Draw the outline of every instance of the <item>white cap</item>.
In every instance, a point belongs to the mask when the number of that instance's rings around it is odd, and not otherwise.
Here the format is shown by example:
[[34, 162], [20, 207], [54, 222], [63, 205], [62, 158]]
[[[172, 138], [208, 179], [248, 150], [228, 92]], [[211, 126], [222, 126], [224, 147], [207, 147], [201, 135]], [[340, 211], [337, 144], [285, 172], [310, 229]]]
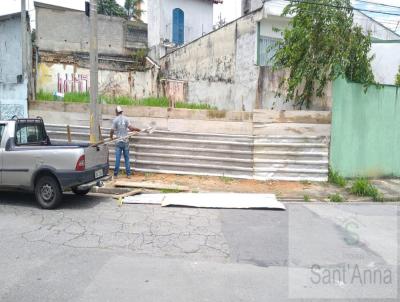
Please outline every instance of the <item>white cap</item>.
[[123, 112], [122, 108], [120, 107], [122, 106], [117, 106], [116, 108], [116, 112], [119, 113]]

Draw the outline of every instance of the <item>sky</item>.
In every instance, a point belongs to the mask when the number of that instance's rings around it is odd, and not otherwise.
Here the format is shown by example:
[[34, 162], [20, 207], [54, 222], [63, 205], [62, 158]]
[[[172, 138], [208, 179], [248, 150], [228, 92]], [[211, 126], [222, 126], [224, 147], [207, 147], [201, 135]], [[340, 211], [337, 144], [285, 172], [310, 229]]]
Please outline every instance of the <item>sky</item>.
[[[223, 4], [214, 5], [214, 23], [218, 22], [219, 16], [228, 22], [240, 17], [241, 7], [241, 0], [224, 0]], [[400, 33], [400, 16], [392, 16], [370, 13], [369, 15], [386, 26]], [[0, 15], [3, 15], [20, 11], [20, 6], [21, 0], [0, 0]], [[84, 10], [84, 6], [85, 0], [38, 0], [41, 2]], [[389, 11], [400, 15], [400, 8], [391, 8], [373, 4], [368, 4], [361, 2], [358, 0], [353, 0], [354, 7], [372, 10], [380, 10]], [[367, 0], [371, 2], [396, 6], [400, 6], [400, 0]], [[33, 0], [27, 0], [27, 8], [30, 12], [32, 14], [33, 9]], [[288, 2], [283, 0], [273, 0], [283, 6]], [[125, 0], [116, 0], [119, 4], [123, 5]], [[146, 15], [144, 15], [144, 22], [148, 21]], [[31, 19], [34, 24], [34, 16], [32, 15]], [[147, 0], [145, 0], [145, 8]]]

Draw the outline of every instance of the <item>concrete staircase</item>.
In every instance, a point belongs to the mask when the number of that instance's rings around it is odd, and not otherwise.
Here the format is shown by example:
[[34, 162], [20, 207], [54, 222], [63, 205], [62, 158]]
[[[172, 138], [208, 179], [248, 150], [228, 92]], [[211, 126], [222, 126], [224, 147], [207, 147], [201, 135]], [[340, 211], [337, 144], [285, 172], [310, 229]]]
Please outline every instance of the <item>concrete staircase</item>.
[[[159, 131], [155, 131], [152, 135], [141, 134], [132, 138], [130, 147], [131, 151], [131, 164], [134, 171], [165, 173], [221, 176], [239, 178], [267, 180], [297, 180], [326, 181], [328, 170], [328, 139], [324, 136], [283, 135], [282, 136], [264, 135], [249, 136]], [[66, 141], [66, 127], [57, 125], [47, 125], [48, 133], [53, 140]], [[74, 141], [88, 141], [88, 127], [72, 126], [71, 134]], [[115, 153], [114, 148], [110, 146], [110, 163], [113, 168], [115, 161]], [[103, 136], [107, 137], [110, 129], [102, 129]], [[121, 167], [123, 170], [124, 164], [122, 159]]]

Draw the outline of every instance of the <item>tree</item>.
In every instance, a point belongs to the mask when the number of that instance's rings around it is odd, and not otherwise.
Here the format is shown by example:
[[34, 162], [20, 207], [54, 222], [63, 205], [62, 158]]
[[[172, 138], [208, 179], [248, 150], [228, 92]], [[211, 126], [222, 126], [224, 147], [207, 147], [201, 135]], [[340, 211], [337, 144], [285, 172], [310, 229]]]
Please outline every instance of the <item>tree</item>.
[[344, 76], [348, 79], [368, 85], [374, 82], [370, 61], [374, 58], [368, 55], [371, 45], [371, 35], [364, 35], [361, 28], [354, 25], [353, 20], [353, 11], [351, 7], [351, 0], [315, 0], [304, 2], [296, 0], [290, 0], [283, 13], [284, 16], [293, 16], [290, 22], [290, 26], [283, 31], [283, 39], [276, 43], [276, 53], [272, 59], [274, 70], [283, 69], [288, 69], [288, 75], [281, 80], [280, 87], [287, 89], [286, 101], [294, 100], [295, 105], [301, 109], [304, 105], [310, 109], [313, 96], [323, 97], [326, 84], [340, 76]]
[[103, 15], [114, 16], [122, 17], [126, 17], [126, 13], [123, 7], [122, 7], [114, 0], [98, 0], [98, 13]]
[[143, 2], [143, 0], [125, 0], [124, 8], [125, 8], [128, 20], [129, 20], [133, 19], [131, 18], [140, 19], [143, 12], [144, 11], [140, 9], [140, 4], [144, 3]]
[[395, 85], [400, 86], [400, 67], [399, 65], [399, 70], [396, 76], [395, 83]]

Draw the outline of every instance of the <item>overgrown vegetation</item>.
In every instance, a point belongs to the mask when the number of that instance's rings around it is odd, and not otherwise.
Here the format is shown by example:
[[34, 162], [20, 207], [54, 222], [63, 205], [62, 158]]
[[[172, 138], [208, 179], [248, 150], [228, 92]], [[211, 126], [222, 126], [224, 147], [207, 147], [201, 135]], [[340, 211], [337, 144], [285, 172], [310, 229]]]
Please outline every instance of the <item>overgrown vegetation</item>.
[[347, 183], [346, 179], [339, 174], [339, 173], [334, 171], [330, 168], [329, 167], [328, 176], [328, 182], [332, 184], [336, 185], [340, 187], [345, 187]]
[[125, 0], [124, 7], [120, 5], [114, 0], [99, 0], [97, 5], [99, 14], [110, 16], [115, 16], [127, 18], [129, 20], [134, 19], [140, 19], [143, 10], [139, 9], [139, 5], [144, 2], [141, 0]]
[[344, 199], [340, 194], [336, 193], [334, 194], [329, 195], [329, 199], [331, 203], [332, 202], [339, 203], [344, 202]]
[[[153, 97], [141, 99], [133, 99], [129, 97], [125, 96], [112, 97], [106, 96], [100, 96], [100, 99], [103, 104], [122, 105], [137, 106], [160, 107], [169, 107], [170, 102], [167, 97], [155, 98]], [[86, 103], [90, 102], [90, 96], [88, 92], [83, 93], [77, 92], [69, 92], [64, 94], [63, 102], [67, 102], [82, 103]], [[175, 104], [175, 108], [189, 109], [208, 110], [216, 110], [218, 109], [207, 104], [189, 103], [177, 102]], [[55, 101], [57, 98], [51, 93], [40, 90], [36, 95], [36, 99], [40, 101]]]
[[[272, 59], [274, 70], [288, 69], [288, 76], [283, 78], [280, 84], [281, 91], [286, 90], [286, 101], [293, 100], [296, 106], [300, 109], [304, 106], [310, 108], [313, 96], [323, 97], [325, 88], [329, 82], [341, 76], [345, 76], [349, 80], [361, 83], [366, 87], [375, 82], [371, 67], [372, 56], [368, 56], [371, 46], [371, 37], [362, 33], [361, 27], [355, 26], [353, 21], [354, 17], [351, 5], [351, 0], [320, 0], [306, 1], [290, 0], [283, 13], [284, 16], [293, 16], [288, 27], [282, 33], [284, 38], [276, 43], [276, 53]], [[279, 96], [283, 92], [278, 92]]]
[[396, 86], [400, 86], [400, 65], [399, 68], [398, 72], [396, 76], [395, 83]]
[[367, 197], [372, 197], [375, 201], [379, 201], [382, 200], [383, 196], [375, 186], [368, 181], [370, 180], [363, 178], [360, 178], [356, 179], [352, 186], [350, 190], [351, 193], [358, 196]]
[[303, 197], [305, 202], [310, 202], [311, 200], [310, 196], [306, 194], [305, 193], [304, 197]]

